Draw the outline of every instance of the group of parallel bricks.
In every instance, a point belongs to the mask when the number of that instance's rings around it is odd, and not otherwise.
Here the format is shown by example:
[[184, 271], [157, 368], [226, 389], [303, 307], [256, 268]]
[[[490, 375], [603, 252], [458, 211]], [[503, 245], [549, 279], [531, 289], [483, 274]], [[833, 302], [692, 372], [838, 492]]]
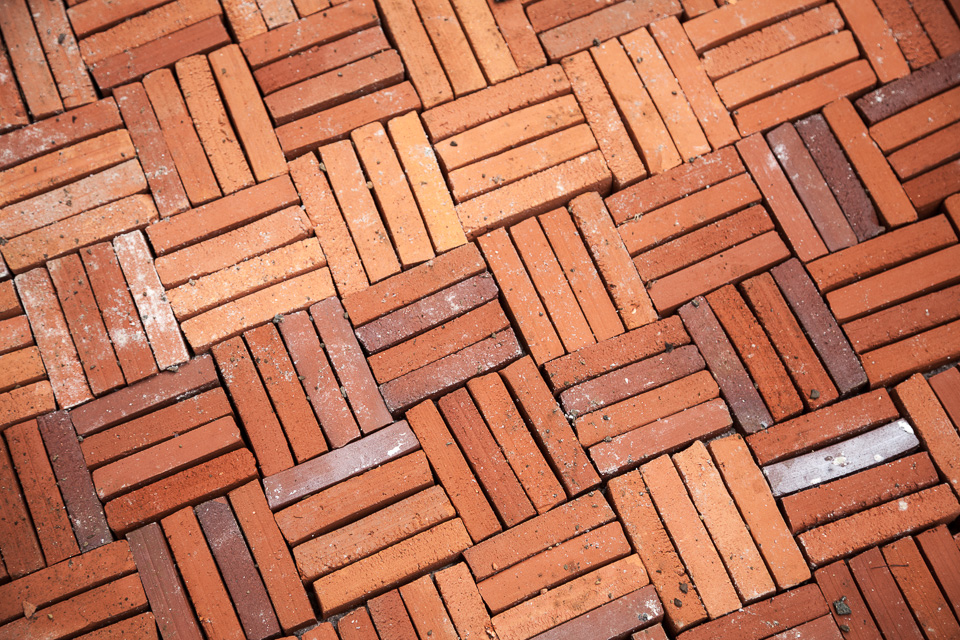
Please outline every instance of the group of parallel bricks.
[[0, 13], [0, 639], [225, 638], [331, 640], [787, 639], [960, 638], [960, 534], [951, 535], [960, 512], [960, 368], [960, 226], [960, 4], [948, 0], [4, 0]]

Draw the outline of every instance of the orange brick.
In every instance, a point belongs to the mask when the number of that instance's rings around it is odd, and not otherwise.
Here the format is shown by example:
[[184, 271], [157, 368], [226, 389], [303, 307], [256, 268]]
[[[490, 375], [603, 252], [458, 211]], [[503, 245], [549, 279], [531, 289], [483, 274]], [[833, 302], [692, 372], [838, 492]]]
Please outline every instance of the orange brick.
[[400, 594], [419, 635], [439, 640], [457, 640], [458, 636], [441, 599], [439, 593], [430, 576], [425, 576], [417, 580], [401, 587]]
[[492, 622], [471, 575], [467, 565], [461, 562], [436, 573], [434, 578], [459, 635], [464, 638], [490, 636], [494, 634]]
[[448, 78], [455, 97], [459, 97], [486, 87], [487, 83], [465, 33], [449, 0], [415, 0], [420, 18], [432, 41], [441, 65]]
[[520, 73], [526, 73], [532, 70], [546, 65], [547, 61], [538, 39], [532, 28], [524, 8], [514, 3], [505, 4], [487, 0], [488, 4], [500, 31], [506, 41], [512, 55]]
[[716, 11], [692, 19], [684, 26], [687, 34], [698, 53], [725, 43], [743, 35], [820, 4], [819, 0], [776, 0], [768, 2], [755, 0], [744, 3], [725, 4]]
[[36, 347], [29, 347], [12, 352], [0, 357], [0, 368], [3, 372], [0, 376], [0, 391], [7, 391], [18, 386], [26, 385], [46, 378], [46, 372], [41, 361], [40, 352]]
[[34, 343], [28, 319], [24, 315], [20, 315], [0, 321], [0, 354], [4, 354], [27, 347]]
[[[0, 133], [21, 128], [30, 123], [27, 113], [27, 109], [23, 102], [18, 88], [15, 82], [8, 82], [0, 87]], [[0, 72], [6, 77], [14, 76], [5, 47], [0, 46]]]
[[4, 7], [5, 10], [0, 18], [0, 30], [9, 52], [10, 60], [29, 109], [34, 120], [39, 120], [63, 111], [64, 106], [49, 68], [26, 0], [13, 0]]
[[35, 24], [43, 26], [37, 31], [65, 108], [72, 109], [96, 101], [98, 98], [77, 45], [77, 41], [68, 18], [65, 5], [58, 3], [46, 3], [29, 0], [29, 5]]
[[936, 581], [926, 564], [914, 539], [907, 537], [882, 547], [884, 557], [918, 622], [928, 635], [941, 635], [945, 637], [960, 635], [960, 627]]
[[0, 395], [0, 429], [19, 423], [56, 410], [58, 406], [50, 382], [46, 381], [41, 381], [25, 387], [21, 387]]
[[943, 409], [928, 382], [921, 375], [915, 375], [895, 388], [895, 397], [913, 424], [919, 437], [930, 453], [939, 471], [956, 493], [960, 494], [960, 436]]
[[862, 2], [855, 0], [839, 0], [837, 4], [847, 23], [857, 37], [859, 43], [874, 69], [881, 83], [885, 84], [909, 74], [910, 68], [887, 25], [875, 4]]
[[423, 104], [424, 109], [428, 109], [453, 99], [454, 95], [440, 62], [433, 48], [412, 0], [387, 0], [381, 4], [386, 29], [392, 36], [407, 66], [410, 77]]

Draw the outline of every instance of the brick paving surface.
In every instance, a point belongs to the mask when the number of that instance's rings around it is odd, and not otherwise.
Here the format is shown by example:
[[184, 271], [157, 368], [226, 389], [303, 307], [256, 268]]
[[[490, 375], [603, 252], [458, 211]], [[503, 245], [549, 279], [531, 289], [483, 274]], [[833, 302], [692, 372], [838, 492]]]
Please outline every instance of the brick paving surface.
[[787, 640], [960, 639], [960, 2], [951, 0], [0, 0], [0, 640], [225, 639], [382, 640]]

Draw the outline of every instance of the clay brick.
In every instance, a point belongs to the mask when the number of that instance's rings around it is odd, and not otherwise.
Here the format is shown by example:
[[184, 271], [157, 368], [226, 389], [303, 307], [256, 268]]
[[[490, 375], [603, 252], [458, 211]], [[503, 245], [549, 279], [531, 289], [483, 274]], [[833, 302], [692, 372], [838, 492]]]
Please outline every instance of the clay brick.
[[796, 128], [841, 208], [858, 241], [863, 242], [881, 233], [883, 229], [879, 223], [876, 210], [861, 182], [822, 115], [816, 114], [796, 123]]
[[681, 158], [688, 161], [710, 152], [710, 145], [672, 70], [647, 29], [639, 29], [622, 37], [621, 41], [643, 83], [664, 120], [665, 124]]
[[913, 179], [904, 184], [904, 190], [919, 213], [929, 214], [945, 199], [951, 195], [960, 174], [960, 159], [950, 162]]
[[844, 23], [835, 5], [826, 4], [795, 15], [744, 35], [723, 45], [702, 52], [702, 63], [707, 74], [712, 80], [716, 80], [754, 64], [773, 57], [779, 54], [843, 28]]
[[456, 517], [457, 513], [441, 486], [431, 487], [344, 526], [298, 545], [294, 549], [294, 556], [299, 570], [304, 579], [312, 581], [418, 534], [438, 524]]
[[[4, 84], [0, 89], [0, 132], [4, 132], [30, 124], [26, 109], [15, 81], [11, 81]], [[5, 47], [0, 47], [0, 72], [6, 77], [14, 76]]]
[[16, 579], [44, 568], [46, 564], [40, 544], [29, 514], [27, 505], [17, 479], [16, 471], [10, 458], [5, 440], [0, 437], [0, 501], [5, 517], [0, 520], [0, 541], [3, 545], [2, 555], [5, 568], [11, 578]]
[[919, 140], [956, 121], [955, 111], [960, 94], [960, 89], [955, 88], [905, 109], [895, 115], [880, 121], [869, 128], [870, 135], [884, 153], [890, 153]]
[[935, 369], [948, 363], [954, 359], [958, 348], [957, 333], [960, 323], [955, 321], [906, 339], [864, 354], [863, 361], [871, 385], [878, 386], [885, 382], [897, 382], [917, 372]]
[[960, 317], [956, 302], [960, 293], [960, 286], [954, 286], [912, 300], [848, 323], [843, 327], [856, 352], [862, 354], [948, 323]]
[[346, 614], [337, 623], [337, 631], [341, 640], [380, 640], [372, 621], [366, 608], [362, 606], [360, 608]]
[[681, 7], [678, 0], [658, 0], [644, 3], [633, 0], [626, 0], [601, 9], [581, 18], [554, 28], [539, 35], [549, 60], [555, 61], [587, 48], [596, 41], [604, 41], [642, 28], [659, 19], [681, 13]]
[[412, 622], [406, 610], [398, 590], [395, 589], [368, 601], [368, 608], [375, 626], [381, 637], [389, 637], [398, 640], [417, 640], [417, 635]]
[[0, 283], [0, 315], [4, 320], [9, 319], [15, 316], [22, 316], [24, 311], [17, 294], [14, 281], [9, 280]]
[[578, 638], [591, 633], [604, 640], [611, 640], [641, 627], [653, 624], [663, 619], [663, 609], [652, 585], [647, 586], [611, 601], [591, 611], [537, 636], [537, 640], [556, 640]]
[[916, 212], [875, 143], [870, 139], [866, 127], [848, 100], [841, 100], [825, 107], [823, 114], [864, 183], [876, 205], [883, 220], [889, 226], [899, 226], [917, 219]]
[[279, 635], [279, 624], [262, 579], [251, 555], [232, 509], [224, 497], [202, 503], [195, 508], [196, 514], [227, 589], [236, 607], [246, 637], [258, 640]]
[[929, 378], [929, 382], [944, 409], [954, 424], [960, 424], [960, 389], [960, 370], [954, 367]]
[[63, 111], [64, 107], [46, 59], [32, 19], [31, 11], [24, 0], [14, 0], [5, 7], [4, 15], [0, 17], [0, 31], [8, 48], [10, 60], [31, 114], [36, 121]]
[[529, 219], [516, 225], [510, 229], [510, 234], [516, 247], [565, 348], [569, 352], [577, 350], [581, 347], [595, 342], [590, 328], [557, 261], [540, 225], [536, 219]]
[[196, 55], [181, 59], [176, 64], [176, 71], [183, 94], [198, 134], [221, 188], [226, 195], [253, 185], [255, 181], [220, 97], [210, 65], [205, 56]]
[[911, 5], [924, 30], [929, 37], [939, 56], [947, 57], [960, 50], [960, 29], [945, 2], [934, 0], [919, 0], [915, 5]]
[[[532, 637], [599, 607], [607, 600], [622, 597], [650, 583], [639, 556], [631, 555], [546, 592], [492, 618], [498, 636], [503, 640], [515, 640]], [[594, 587], [598, 584], [607, 585], [602, 593]]]
[[495, 636], [491, 619], [466, 564], [462, 562], [436, 573], [434, 577], [447, 609], [459, 635], [463, 638], [478, 638]]
[[15, 389], [4, 394], [0, 394], [0, 430], [9, 426], [38, 416], [56, 410], [57, 406], [51, 384], [47, 381], [41, 381], [32, 385]]
[[401, 421], [350, 444], [322, 455], [264, 480], [264, 488], [271, 509], [275, 510], [289, 505], [296, 501], [361, 473], [376, 465], [384, 463], [417, 449], [418, 443], [415, 435], [406, 422]]
[[0, 136], [0, 170], [5, 170], [46, 154], [99, 136], [122, 127], [123, 123], [115, 101], [111, 98], [106, 98], [95, 103], [72, 109], [69, 114], [52, 117]]
[[952, 160], [960, 154], [957, 148], [956, 138], [960, 130], [960, 123], [956, 123], [941, 130], [890, 155], [888, 160], [899, 178], [906, 181], [916, 178], [945, 162]]
[[449, 563], [470, 545], [470, 539], [460, 519], [456, 519], [436, 526], [427, 531], [318, 580], [314, 585], [324, 615], [329, 616], [429, 571]]
[[[297, 203], [298, 194], [289, 178], [280, 177], [227, 196], [152, 225], [146, 230], [151, 244], [158, 256], [163, 255], [232, 230]], [[316, 224], [315, 218], [310, 219]]]
[[[909, 64], [911, 69], [917, 69], [936, 61], [939, 57], [928, 36], [921, 25], [915, 12], [909, 3], [901, 3], [896, 0], [882, 0], [877, 5], [899, 48]], [[948, 20], [951, 20], [948, 12]]]
[[874, 69], [881, 83], [885, 84], [909, 74], [910, 68], [876, 4], [863, 2], [856, 0], [840, 0], [837, 4], [846, 21], [856, 36], [859, 43]]
[[922, 376], [916, 375], [895, 388], [895, 398], [914, 426], [920, 438], [931, 455], [942, 475], [957, 492], [960, 485], [960, 438], [946, 413], [938, 402], [933, 390]]
[[0, 321], [0, 354], [5, 354], [26, 348], [33, 344], [33, 337], [28, 320], [25, 315], [20, 315]]
[[192, 508], [186, 507], [162, 519], [162, 527], [174, 558], [179, 568], [189, 596], [199, 618], [199, 622], [209, 638], [239, 638], [244, 637], [240, 623], [198, 520]]
[[442, 253], [464, 244], [466, 240], [465, 232], [444, 181], [432, 147], [429, 142], [418, 114], [412, 113], [391, 120], [388, 124], [389, 134], [412, 189], [436, 253]]
[[877, 547], [849, 560], [849, 566], [864, 597], [881, 631], [886, 635], [919, 639], [923, 637], [891, 573], [884, 560], [881, 550]]
[[631, 255], [652, 249], [664, 242], [698, 229], [749, 206], [760, 203], [761, 194], [748, 174], [742, 174], [707, 189], [699, 190], [677, 201], [633, 218], [618, 228]]
[[523, 7], [514, 3], [504, 4], [488, 0], [487, 3], [493, 15], [501, 34], [505, 39], [520, 73], [526, 73], [532, 70], [546, 65], [547, 61], [538, 39], [531, 26]]
[[139, 572], [138, 576], [140, 580], [151, 610], [156, 617], [156, 622], [162, 634], [180, 638], [199, 640], [203, 637], [177, 571], [160, 525], [154, 523], [127, 534], [128, 542]]
[[846, 563], [839, 561], [816, 571], [816, 581], [828, 603], [844, 603], [848, 609], [839, 608], [840, 613], [836, 607], [831, 607], [831, 613], [836, 624], [846, 626], [849, 631], [844, 631], [847, 637], [859, 640], [864, 640], [881, 637], [878, 629]]
[[193, 55], [201, 55], [230, 43], [230, 36], [219, 16], [215, 16], [169, 34], [128, 51], [117, 54], [95, 64], [91, 71], [98, 86], [104, 91], [137, 80], [150, 73], [165, 67], [172, 67], [180, 60]]
[[382, 5], [385, 25], [395, 42], [408, 68], [411, 80], [426, 110], [435, 106], [452, 100], [454, 95], [440, 62], [423, 25], [412, 0], [387, 0]]
[[603, 154], [605, 161], [613, 176], [613, 190], [619, 190], [646, 177], [647, 171], [633, 145], [594, 62], [588, 52], [582, 52], [563, 60], [563, 68], [570, 82], [578, 102]]
[[487, 87], [487, 83], [465, 33], [449, 0], [415, 0], [420, 19], [432, 42], [442, 68], [448, 78], [455, 97], [459, 97]]
[[798, 536], [798, 540], [812, 566], [817, 567], [877, 544], [882, 544], [904, 535], [952, 520], [960, 512], [955, 495], [949, 489], [948, 485], [942, 484], [876, 507], [808, 531]]
[[938, 476], [929, 457], [923, 452], [836, 480], [783, 498], [782, 505], [792, 530], [796, 533], [844, 517], [934, 485], [938, 482]]
[[509, 312], [534, 360], [539, 364], [563, 355], [564, 350], [559, 337], [550, 320], [510, 238], [505, 230], [501, 228], [479, 237], [477, 241], [503, 295]]
[[410, 186], [384, 128], [380, 123], [374, 123], [353, 131], [351, 136], [362, 164], [373, 185], [373, 193], [389, 231], [401, 265], [406, 269], [435, 257], [426, 228]]
[[295, 121], [281, 126], [275, 130], [281, 147], [288, 158], [314, 150], [323, 145], [346, 138], [352, 130], [376, 121], [382, 123], [420, 108], [420, 100], [410, 82], [403, 82]]
[[863, 60], [853, 62], [752, 103], [738, 110], [733, 117], [742, 136], [746, 136], [771, 128], [783, 122], [805, 116], [835, 101], [857, 96], [874, 85], [877, 79], [868, 63]]
[[0, 638], [7, 640], [29, 637], [44, 637], [54, 639], [74, 637], [133, 614], [144, 611], [148, 605], [140, 579], [136, 576], [127, 576], [40, 610], [30, 618], [22, 618], [0, 628]]
[[103, 30], [155, 7], [164, 4], [164, 0], [139, 0], [118, 6], [107, 0], [95, 0], [92, 4], [68, 2], [70, 6], [67, 10], [71, 24], [78, 37], [85, 37], [95, 32]]
[[498, 84], [438, 107], [431, 108], [423, 113], [423, 124], [432, 141], [437, 142], [513, 112], [571, 93], [570, 85], [560, 65], [551, 65]]
[[725, 43], [757, 29], [764, 27], [820, 4], [819, 0], [777, 0], [773, 2], [750, 1], [745, 4], [739, 3], [727, 4], [713, 12], [689, 20], [685, 27], [688, 36], [698, 53]]
[[[350, 536], [360, 527], [355, 523], [398, 502], [432, 486], [433, 478], [425, 453], [416, 452], [367, 471], [362, 471], [358, 476], [347, 479], [276, 513], [276, 521], [288, 543], [301, 546], [306, 540], [327, 534], [335, 537]], [[308, 551], [319, 543], [314, 543], [295, 553], [299, 559], [301, 553], [307, 558]], [[325, 553], [341, 553], [336, 549], [327, 549]], [[308, 572], [307, 562], [301, 571]]]
[[442, 640], [457, 640], [458, 636], [435, 586], [430, 576], [425, 576], [413, 582], [403, 586], [399, 590], [407, 610], [419, 635]]
[[[324, 622], [306, 632], [300, 637], [305, 640], [339, 640], [339, 638], [332, 622]], [[301, 4], [304, 0], [300, 0]]]
[[113, 541], [102, 507], [98, 499], [90, 473], [87, 468], [72, 422], [65, 411], [42, 416], [38, 420], [38, 426], [70, 519], [81, 554], [90, 551]]
[[138, 526], [164, 517], [186, 505], [192, 505], [222, 494], [256, 477], [256, 461], [247, 449], [240, 449], [178, 473], [170, 477], [127, 494], [106, 504], [105, 511], [112, 529], [119, 534], [123, 534]]
[[21, 298], [38, 347], [44, 358], [44, 364], [59, 405], [68, 408], [92, 399], [83, 370], [49, 276], [45, 269], [36, 269], [27, 273], [17, 276], [14, 281]]
[[618, 40], [611, 40], [589, 50], [606, 83], [609, 93], [621, 115], [634, 145], [640, 153], [648, 172], [653, 176], [681, 164], [682, 160], [666, 127], [663, 120], [632, 63]]
[[142, 84], [136, 83], [114, 89], [114, 96], [123, 116], [126, 127], [137, 151], [137, 158], [142, 166], [160, 215], [164, 217], [182, 212], [189, 208], [190, 204], [158, 121]]
[[350, 141], [345, 140], [340, 142], [320, 148], [319, 153], [345, 221], [350, 232], [369, 281], [375, 283], [399, 272], [400, 266], [386, 230], [381, 220], [366, 180]]
[[653, 626], [636, 632], [631, 636], [631, 640], [669, 640], [661, 624], [657, 624]]
[[600, 8], [614, 4], [617, 0], [602, 0], [598, 2], [590, 2], [582, 0], [575, 0], [571, 2], [561, 2], [557, 0], [530, 0], [524, 4], [530, 5], [527, 11], [532, 27], [536, 32], [540, 33], [583, 17]]
[[41, 358], [41, 354], [38, 348], [31, 346], [0, 357], [0, 391], [6, 392], [17, 387], [44, 380], [47, 376]]
[[136, 569], [127, 542], [120, 541], [49, 567], [0, 587], [3, 605], [0, 609], [0, 624], [8, 623], [24, 614], [23, 604], [27, 603], [41, 609], [79, 594], [89, 589], [133, 573]]
[[960, 607], [960, 585], [957, 581], [957, 569], [960, 569], [960, 553], [949, 532], [945, 526], [940, 526], [916, 536], [916, 540], [935, 576], [955, 615]]
[[882, 548], [883, 555], [917, 621], [927, 635], [948, 637], [960, 634], [960, 625], [951, 613], [950, 608], [922, 557], [914, 539], [908, 537], [892, 543]]

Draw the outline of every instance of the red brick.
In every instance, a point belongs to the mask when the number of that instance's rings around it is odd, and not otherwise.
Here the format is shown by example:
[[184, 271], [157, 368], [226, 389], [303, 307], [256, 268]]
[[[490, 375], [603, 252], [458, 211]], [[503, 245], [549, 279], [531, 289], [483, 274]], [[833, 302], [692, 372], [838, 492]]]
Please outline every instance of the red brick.
[[0, 395], [0, 430], [9, 426], [38, 416], [56, 410], [57, 406], [51, 384], [47, 381], [41, 381], [25, 387], [21, 387]]
[[436, 573], [434, 577], [447, 609], [459, 635], [463, 638], [479, 638], [494, 635], [492, 622], [471, 575], [467, 565], [461, 562]]
[[[30, 124], [26, 109], [15, 81], [11, 81], [0, 87], [0, 127], [0, 132], [4, 132]], [[13, 71], [5, 47], [0, 47], [0, 72], [6, 77], [13, 76]]]
[[889, 156], [888, 160], [898, 176], [901, 180], [911, 180], [960, 155], [957, 148], [956, 138], [960, 130], [960, 124], [956, 123], [930, 135], [923, 139], [895, 152]]
[[4, 320], [23, 315], [24, 310], [18, 297], [14, 281], [9, 280], [0, 283], [0, 315]]
[[931, 213], [941, 202], [952, 194], [960, 172], [960, 160], [954, 160], [949, 163], [941, 166], [917, 177], [904, 184], [904, 189], [917, 211], [926, 214]]
[[726, 42], [820, 4], [819, 0], [777, 0], [773, 2], [749, 2], [745, 4], [737, 3], [726, 5], [713, 12], [691, 19], [685, 27], [687, 34], [698, 53]]
[[538, 39], [531, 26], [526, 13], [523, 8], [515, 3], [503, 4], [495, 1], [487, 0], [488, 5], [493, 15], [498, 27], [508, 46], [520, 73], [525, 73], [545, 65], [547, 61]]
[[631, 636], [631, 640], [669, 640], [661, 624], [657, 624], [653, 626], [636, 632]]
[[[448, 78], [455, 97], [459, 97], [487, 87], [487, 83], [476, 57], [471, 49], [466, 35], [449, 0], [415, 0], [420, 21], [430, 37], [442, 68]], [[437, 86], [434, 91], [440, 90]]]
[[389, 637], [398, 640], [417, 640], [417, 635], [398, 590], [395, 589], [368, 601], [368, 608], [375, 626], [381, 637]]
[[921, 375], [916, 375], [895, 388], [895, 398], [904, 412], [910, 419], [920, 438], [930, 453], [942, 477], [946, 479], [955, 492], [960, 493], [960, 437], [927, 381]]
[[887, 565], [879, 548], [875, 548], [863, 553], [849, 561], [849, 566], [878, 626], [883, 633], [894, 637], [913, 638], [919, 640], [923, 637]]
[[908, 537], [892, 543], [882, 548], [883, 555], [917, 621], [927, 636], [946, 637], [960, 635], [960, 627], [929, 569], [924, 562], [919, 549], [913, 538]]
[[41, 358], [41, 353], [36, 346], [31, 346], [0, 357], [0, 391], [6, 392], [17, 387], [44, 380], [47, 376]]
[[458, 636], [435, 586], [430, 576], [425, 576], [415, 581], [403, 586], [399, 590], [407, 610], [420, 636], [438, 640], [457, 640]]
[[341, 640], [380, 640], [372, 621], [366, 608], [362, 606], [360, 608], [346, 614], [337, 623], [337, 631]]
[[956, 121], [955, 110], [960, 93], [960, 89], [954, 88], [906, 109], [895, 115], [880, 121], [869, 128], [870, 135], [884, 153], [891, 153], [909, 144], [914, 143]]
[[30, 573], [44, 568], [46, 564], [40, 544], [29, 514], [27, 505], [17, 479], [16, 471], [9, 456], [6, 441], [0, 436], [0, 501], [5, 517], [0, 520], [0, 540], [3, 544], [3, 560], [7, 573], [15, 580]]
[[960, 47], [960, 29], [945, 2], [934, 0], [920, 0], [912, 7], [923, 27], [936, 49], [938, 54], [945, 57], [954, 54]]
[[924, 556], [936, 577], [944, 594], [949, 602], [955, 616], [960, 608], [960, 584], [957, 579], [960, 574], [960, 551], [944, 525], [915, 536]]
[[408, 67], [411, 80], [421, 98], [424, 108], [428, 109], [453, 99], [454, 95], [446, 76], [412, 0], [387, 0], [382, 6], [387, 32], [391, 34]]
[[46, 59], [32, 19], [32, 13], [25, 0], [14, 0], [5, 7], [4, 15], [0, 17], [0, 29], [9, 51], [10, 59], [32, 116], [36, 121], [63, 111], [63, 105]]
[[874, 69], [881, 83], [885, 84], [909, 74], [910, 69], [893, 36], [875, 4], [860, 2], [853, 0], [839, 0], [838, 5], [846, 21], [856, 36], [859, 43]]
[[848, 610], [840, 609], [842, 616], [835, 607], [830, 607], [834, 622], [838, 625], [845, 625], [849, 631], [844, 631], [847, 637], [859, 640], [865, 640], [881, 637], [878, 629], [863, 598], [858, 590], [851, 573], [845, 562], [840, 561], [820, 569], [816, 573], [816, 581], [828, 603], [840, 602], [847, 605]]
[[[876, 4], [878, 8], [911, 69], [916, 69], [936, 61], [939, 57], [930, 40], [909, 3], [901, 3], [896, 0], [884, 0]], [[948, 19], [952, 20], [947, 12]]]
[[33, 337], [27, 317], [24, 315], [20, 315], [0, 321], [0, 354], [4, 354], [23, 349], [33, 344]]
[[929, 382], [936, 394], [941, 404], [953, 423], [956, 425], [960, 424], [960, 370], [954, 367], [929, 378]]

